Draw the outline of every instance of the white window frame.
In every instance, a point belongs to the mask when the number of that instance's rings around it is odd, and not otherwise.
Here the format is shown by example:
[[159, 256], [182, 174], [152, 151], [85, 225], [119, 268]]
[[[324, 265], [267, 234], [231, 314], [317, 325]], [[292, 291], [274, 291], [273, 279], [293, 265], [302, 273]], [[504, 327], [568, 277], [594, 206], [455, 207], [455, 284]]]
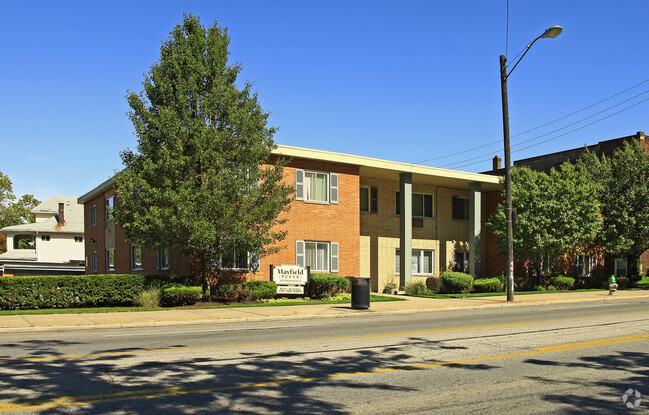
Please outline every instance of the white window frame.
[[[329, 173], [318, 171], [295, 169], [295, 199], [310, 203], [333, 204], [338, 204], [338, 173]], [[325, 200], [318, 199], [312, 196], [308, 183], [310, 176], [318, 177], [319, 175], [324, 176], [326, 189], [324, 189]], [[321, 193], [316, 190], [316, 194]]]
[[[131, 246], [130, 250], [131, 254], [131, 270], [135, 271], [139, 271], [143, 270], [144, 255], [144, 251], [142, 247], [136, 246]], [[139, 251], [140, 255], [140, 262], [139, 265], [136, 261], [136, 251]]]
[[[411, 260], [411, 269], [413, 275], [434, 275], [435, 267], [435, 250], [429, 249], [412, 249]], [[400, 275], [400, 249], [396, 247], [395, 254], [395, 270], [396, 274]], [[429, 270], [423, 270], [425, 262], [425, 255], [430, 253]], [[416, 272], [412, 269], [414, 265], [416, 268]]]
[[[319, 241], [310, 241], [298, 240], [296, 243], [296, 265], [301, 266], [311, 266], [310, 270], [313, 272], [339, 273], [339, 245], [337, 242]], [[318, 246], [326, 246], [327, 251], [325, 260], [328, 263], [324, 264], [317, 264], [318, 259], [316, 254], [316, 264], [307, 264], [307, 250], [310, 246], [315, 247], [317, 255]]]
[[114, 272], [115, 270], [115, 252], [114, 248], [110, 249], [106, 249], [106, 271], [109, 272]]

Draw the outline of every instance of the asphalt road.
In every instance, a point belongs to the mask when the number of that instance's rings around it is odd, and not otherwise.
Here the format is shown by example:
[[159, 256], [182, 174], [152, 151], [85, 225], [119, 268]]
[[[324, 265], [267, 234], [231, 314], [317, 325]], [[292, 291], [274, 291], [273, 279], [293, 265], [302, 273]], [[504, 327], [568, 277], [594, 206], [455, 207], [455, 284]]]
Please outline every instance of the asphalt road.
[[632, 300], [425, 313], [234, 324], [4, 334], [0, 344], [0, 413], [116, 413], [133, 414], [190, 413], [348, 413], [371, 414], [438, 413], [442, 414], [649, 413], [649, 299]]

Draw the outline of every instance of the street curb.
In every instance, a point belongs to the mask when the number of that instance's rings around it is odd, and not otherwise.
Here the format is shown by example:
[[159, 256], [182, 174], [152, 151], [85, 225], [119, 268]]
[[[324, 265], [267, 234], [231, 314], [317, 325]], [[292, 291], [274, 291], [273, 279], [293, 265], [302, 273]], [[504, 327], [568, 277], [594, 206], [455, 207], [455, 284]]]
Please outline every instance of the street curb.
[[285, 315], [198, 319], [198, 320], [141, 322], [123, 323], [89, 324], [50, 326], [6, 327], [0, 327], [0, 333], [52, 332], [61, 331], [89, 330], [100, 329], [115, 329], [153, 327], [184, 326], [192, 326], [208, 324], [244, 323], [289, 320], [323, 319], [353, 317], [377, 316], [426, 313], [445, 311], [516, 307], [589, 302], [601, 302], [640, 298], [649, 298], [649, 292], [645, 295], [638, 295], [631, 297], [610, 297], [596, 298], [562, 299], [557, 298], [546, 300], [515, 302], [502, 302], [491, 304], [484, 304], [432, 307], [428, 307], [399, 310], [387, 310], [375, 311], [371, 309], [350, 309], [345, 312], [323, 314]]

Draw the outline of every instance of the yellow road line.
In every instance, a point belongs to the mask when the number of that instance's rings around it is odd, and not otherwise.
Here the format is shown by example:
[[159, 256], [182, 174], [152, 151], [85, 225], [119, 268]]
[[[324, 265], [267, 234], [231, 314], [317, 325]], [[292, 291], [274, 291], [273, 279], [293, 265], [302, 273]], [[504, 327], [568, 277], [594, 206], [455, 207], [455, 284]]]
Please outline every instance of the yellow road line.
[[443, 366], [462, 364], [524, 356], [528, 356], [567, 350], [580, 349], [636, 341], [649, 340], [649, 334], [607, 339], [536, 348], [536, 350], [511, 354], [491, 356], [444, 362], [438, 362], [426, 364], [402, 366], [359, 372], [346, 373], [304, 378], [289, 379], [222, 387], [195, 389], [191, 390], [181, 387], [177, 387], [157, 389], [71, 397], [62, 397], [48, 400], [44, 399], [19, 402], [8, 402], [0, 404], [0, 413], [54, 408], [61, 407], [85, 405], [118, 401], [155, 398], [202, 393], [211, 393], [244, 389], [249, 389], [319, 381], [410, 370], [415, 370]]
[[585, 319], [646, 313], [646, 311], [639, 311], [637, 312], [629, 312], [577, 317], [571, 317], [512, 323], [507, 323], [488, 325], [441, 329], [379, 334], [348, 336], [295, 340], [287, 340], [267, 342], [206, 346], [171, 348], [144, 350], [135, 350], [81, 354], [59, 355], [5, 359], [0, 360], [0, 364], [20, 362], [35, 362], [85, 358], [120, 355], [132, 355], [153, 353], [216, 349], [274, 345], [281, 344], [289, 344], [304, 343], [320, 341], [344, 340], [362, 338], [382, 338], [460, 331], [522, 326], [553, 322]]

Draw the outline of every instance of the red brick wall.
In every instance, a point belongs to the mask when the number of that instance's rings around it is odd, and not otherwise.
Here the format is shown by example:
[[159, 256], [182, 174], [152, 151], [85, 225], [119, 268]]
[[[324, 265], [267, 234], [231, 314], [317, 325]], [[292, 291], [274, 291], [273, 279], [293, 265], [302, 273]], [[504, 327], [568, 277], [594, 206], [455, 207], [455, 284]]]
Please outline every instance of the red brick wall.
[[320, 204], [294, 200], [291, 204], [290, 211], [282, 215], [289, 220], [280, 228], [288, 232], [286, 238], [277, 245], [283, 248], [278, 253], [262, 258], [260, 265], [260, 271], [249, 276], [249, 278], [266, 280], [270, 279], [269, 270], [269, 265], [295, 264], [295, 245], [297, 240], [329, 242], [337, 242], [339, 246], [339, 271], [336, 275], [345, 276], [358, 276], [360, 269], [360, 249], [359, 172], [357, 166], [311, 160], [293, 159], [284, 172], [285, 182], [291, 185], [295, 185], [295, 169], [338, 174], [338, 204]]

